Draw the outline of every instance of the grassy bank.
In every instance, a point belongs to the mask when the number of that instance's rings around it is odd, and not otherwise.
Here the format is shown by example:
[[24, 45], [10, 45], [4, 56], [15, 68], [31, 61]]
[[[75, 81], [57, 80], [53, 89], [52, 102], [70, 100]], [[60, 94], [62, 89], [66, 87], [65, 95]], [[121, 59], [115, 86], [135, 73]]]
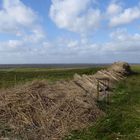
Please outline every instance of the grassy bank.
[[94, 67], [92, 68], [85, 68], [63, 69], [56, 69], [38, 68], [26, 68], [8, 69], [1, 69], [0, 72], [0, 88], [4, 88], [11, 87], [17, 84], [22, 84], [29, 81], [38, 80], [47, 80], [52, 82], [53, 81], [61, 80], [63, 79], [67, 80], [72, 78], [75, 73], [82, 74], [93, 74], [102, 68], [104, 67]]
[[65, 139], [68, 140], [140, 140], [140, 66], [133, 66], [132, 68], [136, 73], [130, 76], [126, 79], [120, 83], [118, 85], [114, 92], [114, 94], [112, 97], [110, 105], [105, 105], [104, 103], [100, 103], [100, 104], [106, 113], [107, 115], [91, 127], [85, 130], [72, 132], [70, 136]]

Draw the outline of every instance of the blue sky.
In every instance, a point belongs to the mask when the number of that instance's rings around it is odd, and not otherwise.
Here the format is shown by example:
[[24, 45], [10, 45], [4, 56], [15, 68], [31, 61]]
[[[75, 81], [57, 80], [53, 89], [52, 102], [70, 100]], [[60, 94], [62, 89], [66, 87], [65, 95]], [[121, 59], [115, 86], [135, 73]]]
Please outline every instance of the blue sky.
[[7, 64], [16, 63], [110, 63], [116, 61], [126, 61], [132, 63], [140, 63], [140, 0], [81, 0], [58, 0], [0, 0], [0, 63], [2, 64], [9, 63]]

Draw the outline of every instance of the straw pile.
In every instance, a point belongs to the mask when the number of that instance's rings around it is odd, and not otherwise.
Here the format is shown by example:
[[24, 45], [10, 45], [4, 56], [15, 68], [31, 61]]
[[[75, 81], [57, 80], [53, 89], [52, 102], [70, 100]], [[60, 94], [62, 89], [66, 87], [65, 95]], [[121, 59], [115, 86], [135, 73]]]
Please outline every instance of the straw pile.
[[96, 120], [104, 115], [103, 111], [102, 111], [97, 107], [95, 99], [96, 91], [96, 85], [97, 83], [96, 78], [102, 76], [108, 76], [112, 81], [116, 81], [124, 78], [126, 68], [123, 64], [119, 66], [124, 70], [122, 72], [114, 71], [114, 66], [110, 67], [109, 69], [100, 71], [93, 75], [88, 75], [90, 76], [85, 75], [81, 76], [76, 74], [74, 77], [74, 80], [68, 82], [64, 81], [58, 82], [55, 84], [51, 85], [44, 81], [35, 81], [31, 83], [22, 86], [18, 86], [12, 89], [8, 89], [4, 91], [0, 91], [0, 133], [1, 139], [6, 138], [12, 140], [18, 140], [22, 139], [26, 140], [59, 140], [73, 130], [80, 129], [90, 125], [91, 123], [96, 121]]
[[89, 98], [89, 96], [86, 96], [85, 91], [78, 86], [72, 82], [68, 83], [68, 82], [57, 83], [56, 85], [50, 85], [45, 82], [37, 82], [37, 81], [27, 85], [22, 86], [24, 87], [20, 87], [1, 92], [0, 99], [0, 124], [1, 122], [0, 134], [4, 137], [9, 137], [15, 139], [15, 138], [20, 139], [38, 140], [39, 139], [44, 140], [60, 139], [71, 130], [80, 129], [86, 126], [91, 122], [94, 122], [98, 118], [103, 115], [103, 112], [97, 108], [93, 99]]

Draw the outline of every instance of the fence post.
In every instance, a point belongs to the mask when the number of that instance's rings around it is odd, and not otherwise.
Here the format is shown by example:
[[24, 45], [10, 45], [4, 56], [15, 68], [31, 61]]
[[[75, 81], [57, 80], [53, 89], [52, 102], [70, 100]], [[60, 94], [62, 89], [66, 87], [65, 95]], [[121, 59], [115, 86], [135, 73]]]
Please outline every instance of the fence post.
[[97, 82], [97, 101], [99, 101], [100, 95], [99, 96], [100, 92], [100, 83], [104, 85], [103, 88], [101, 87], [104, 93], [105, 97], [105, 100], [108, 104], [110, 102], [109, 95], [109, 90], [108, 92], [109, 88], [109, 81], [110, 83], [109, 78], [96, 78]]

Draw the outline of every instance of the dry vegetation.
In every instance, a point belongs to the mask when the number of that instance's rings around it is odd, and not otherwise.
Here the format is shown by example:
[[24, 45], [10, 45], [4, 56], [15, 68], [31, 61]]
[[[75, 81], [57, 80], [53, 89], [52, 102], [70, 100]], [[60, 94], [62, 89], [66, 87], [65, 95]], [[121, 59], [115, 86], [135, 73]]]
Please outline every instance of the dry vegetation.
[[[45, 81], [35, 81], [31, 83], [21, 86], [17, 86], [11, 89], [3, 90], [0, 91], [0, 132], [1, 138], [19, 139], [39, 140], [37, 139], [46, 140], [57, 140], [61, 139], [71, 131], [83, 128], [90, 125], [92, 121], [95, 122], [101, 117], [105, 115], [103, 111], [98, 108], [96, 104], [96, 87], [97, 83], [96, 78], [101, 77], [107, 77], [111, 80], [110, 89], [113, 85], [113, 84], [124, 78], [128, 74], [130, 73], [130, 66], [126, 63], [116, 63], [106, 70], [102, 70], [93, 75], [82, 75], [84, 76], [76, 75], [74, 76], [74, 80], [57, 82], [54, 84], [49, 84]], [[100, 91], [102, 94], [102, 89]]]

